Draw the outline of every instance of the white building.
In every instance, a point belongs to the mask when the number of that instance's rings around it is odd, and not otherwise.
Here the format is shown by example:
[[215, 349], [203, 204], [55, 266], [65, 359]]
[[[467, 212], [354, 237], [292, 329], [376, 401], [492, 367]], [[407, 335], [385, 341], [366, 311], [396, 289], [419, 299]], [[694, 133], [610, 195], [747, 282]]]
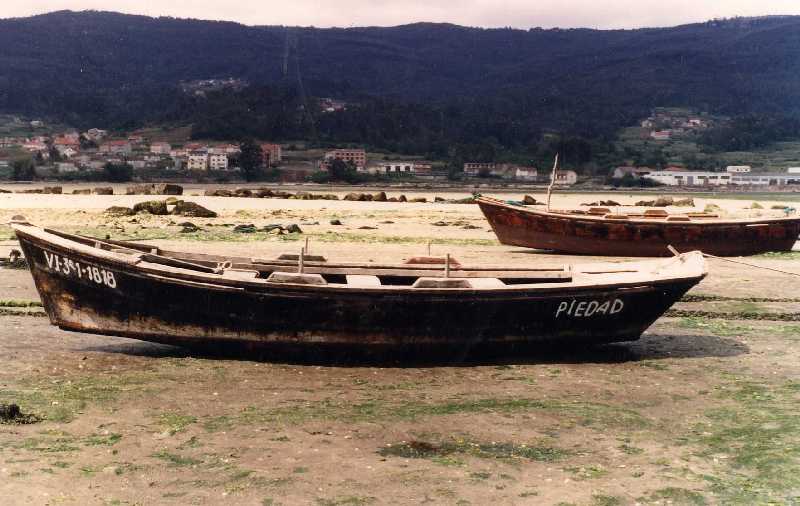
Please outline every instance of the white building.
[[577, 183], [577, 172], [570, 170], [557, 170], [555, 176], [555, 185], [572, 185]]
[[530, 167], [516, 167], [515, 169], [514, 178], [518, 180], [531, 181], [536, 181], [538, 177], [538, 172], [536, 168]]
[[150, 153], [157, 154], [162, 154], [169, 155], [172, 149], [170, 144], [165, 142], [155, 142], [150, 145]]
[[800, 167], [791, 167], [787, 168], [787, 173], [790, 174], [800, 174]]
[[733, 176], [729, 173], [725, 173], [698, 171], [655, 170], [641, 177], [651, 179], [665, 185], [672, 186], [715, 186], [731, 184]]
[[390, 174], [404, 174], [402, 173], [410, 174], [415, 172], [414, 162], [404, 161], [385, 161], [387, 162], [382, 162], [367, 170], [373, 173]]
[[217, 153], [208, 155], [208, 166], [210, 170], [228, 170], [228, 158], [227, 154], [218, 154]]
[[193, 170], [204, 171], [208, 170], [208, 155], [204, 154], [192, 154], [188, 156], [187, 167], [188, 170]]
[[800, 184], [800, 174], [794, 175], [783, 173], [778, 174], [770, 173], [706, 172], [700, 171], [675, 171], [665, 170], [663, 171], [653, 171], [645, 177], [670, 186], [714, 186], [733, 185], [774, 186], [796, 184]]
[[73, 163], [65, 162], [56, 163], [56, 168], [58, 173], [60, 174], [72, 172], [77, 172], [78, 170], [77, 166]]
[[731, 173], [747, 173], [751, 172], [751, 166], [727, 166], [726, 168], [726, 172]]

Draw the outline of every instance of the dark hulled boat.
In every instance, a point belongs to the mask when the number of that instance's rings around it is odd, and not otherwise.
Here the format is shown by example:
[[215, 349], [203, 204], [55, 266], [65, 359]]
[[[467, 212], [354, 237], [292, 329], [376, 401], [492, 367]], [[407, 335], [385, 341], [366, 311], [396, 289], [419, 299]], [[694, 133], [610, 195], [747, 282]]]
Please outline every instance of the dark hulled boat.
[[671, 256], [668, 245], [680, 252], [698, 251], [717, 256], [743, 256], [775, 251], [790, 251], [800, 235], [800, 217], [760, 219], [722, 219], [709, 213], [689, 213], [681, 215], [670, 215], [662, 210], [653, 210], [638, 214], [616, 214], [605, 208], [591, 208], [587, 211], [549, 211], [518, 205], [487, 197], [477, 197], [476, 201], [502, 244], [555, 251], [563, 253], [608, 256]]
[[19, 220], [12, 222], [51, 323], [71, 331], [114, 335], [167, 344], [224, 348], [231, 344], [301, 350], [316, 346], [350, 348], [442, 347], [446, 349], [508, 350], [549, 341], [586, 344], [634, 340], [688, 290], [706, 276], [704, 260], [697, 251], [668, 259], [631, 263], [503, 268], [421, 264], [384, 265], [230, 257], [164, 251], [145, 245], [116, 241], [104, 241], [43, 229]]

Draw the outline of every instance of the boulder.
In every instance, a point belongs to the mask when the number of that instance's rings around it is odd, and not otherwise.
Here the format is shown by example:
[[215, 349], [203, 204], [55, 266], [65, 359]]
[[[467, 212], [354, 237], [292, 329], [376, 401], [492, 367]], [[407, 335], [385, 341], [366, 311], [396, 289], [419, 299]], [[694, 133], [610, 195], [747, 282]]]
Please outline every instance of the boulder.
[[165, 199], [165, 203], [169, 206], [172, 205], [176, 205], [178, 201], [180, 200], [175, 197], [167, 197], [169, 198]]
[[449, 226], [449, 223], [448, 223], [444, 221], [438, 221], [431, 224], [434, 226]]
[[400, 195], [398, 198], [398, 202], [407, 202], [407, 199], [405, 195]]
[[289, 233], [303, 233], [301, 228], [296, 224], [291, 224], [284, 229]]
[[240, 224], [242, 225], [238, 225], [233, 228], [233, 232], [238, 233], [255, 233], [257, 230], [254, 224]]
[[273, 191], [267, 188], [261, 188], [259, 189], [253, 190], [253, 196], [257, 197], [258, 198], [264, 198], [273, 196]]
[[208, 189], [205, 191], [205, 195], [208, 196], [229, 197], [233, 195], [232, 194], [231, 191], [224, 189]]
[[254, 194], [253, 193], [250, 189], [243, 188], [239, 188], [234, 191], [234, 196], [239, 197], [250, 197]]
[[445, 199], [437, 196], [434, 198], [434, 202], [444, 202], [447, 200]]
[[528, 205], [535, 205], [538, 203], [535, 198], [529, 195], [525, 195], [522, 200], [523, 204]]
[[372, 195], [372, 201], [381, 202], [386, 202], [387, 200], [387, 196], [385, 192], [382, 191]]
[[100, 195], [112, 195], [114, 194], [113, 189], [112, 187], [95, 187], [92, 191], [93, 194]]
[[126, 187], [126, 195], [151, 195], [153, 192], [153, 186], [149, 184], [140, 184]]
[[367, 225], [358, 227], [358, 229], [365, 230], [377, 230], [378, 228], [379, 227], [369, 226], [365, 226]]
[[171, 213], [177, 215], [193, 217], [212, 218], [217, 217], [217, 213], [197, 204], [193, 202], [180, 200], [175, 203], [175, 207]]
[[650, 200], [652, 201], [638, 201], [634, 204], [635, 206], [648, 207], [653, 207], [654, 203], [654, 201]]
[[72, 192], [73, 195], [87, 195], [91, 194], [92, 190], [90, 189], [74, 189]]
[[330, 225], [338, 226], [343, 224], [342, 223], [339, 219], [338, 219], [334, 219], [330, 220]]
[[667, 207], [673, 205], [674, 201], [675, 200], [671, 197], [659, 197], [654, 201], [653, 206], [654, 207]]
[[60, 186], [53, 186], [51, 187], [45, 186], [43, 190], [43, 193], [48, 194], [62, 194], [64, 189]]
[[178, 224], [178, 225], [182, 227], [181, 233], [191, 233], [199, 231], [200, 229], [198, 226], [191, 222], [185, 222]]
[[413, 198], [408, 200], [409, 203], [426, 203], [427, 201], [427, 199], [423, 197], [418, 197], [420, 198]]
[[362, 200], [362, 194], [358, 193], [348, 193], [343, 199], [343, 200], [348, 201], [358, 201]]
[[179, 185], [175, 184], [165, 183], [158, 183], [153, 185], [153, 193], [161, 195], [174, 195], [178, 196], [183, 194], [183, 187]]
[[28, 194], [41, 194], [43, 193], [43, 189], [30, 189], [26, 190], [21, 190], [17, 191], [17, 193]]
[[263, 231], [268, 233], [272, 232], [276, 230], [280, 231], [282, 233], [284, 229], [283, 225], [277, 224], [270, 224], [263, 227], [262, 230]]
[[130, 208], [122, 206], [113, 206], [106, 209], [103, 213], [113, 216], [129, 216], [135, 214], [134, 210]]
[[687, 198], [683, 199], [675, 200], [673, 203], [674, 206], [685, 207], [694, 207], [695, 205], [694, 200], [691, 198]]
[[146, 212], [153, 215], [167, 215], [168, 211], [166, 203], [163, 201], [152, 200], [154, 201], [148, 201], [142, 202], [135, 204], [133, 208], [133, 212], [137, 214], [142, 212]]

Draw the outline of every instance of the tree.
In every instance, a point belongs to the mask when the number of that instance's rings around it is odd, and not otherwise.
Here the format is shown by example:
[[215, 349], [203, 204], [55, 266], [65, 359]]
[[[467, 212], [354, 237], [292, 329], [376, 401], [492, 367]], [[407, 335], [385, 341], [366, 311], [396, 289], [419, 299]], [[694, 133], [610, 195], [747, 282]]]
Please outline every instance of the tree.
[[124, 182], [131, 181], [133, 174], [133, 167], [129, 164], [125, 163], [117, 164], [109, 162], [104, 165], [104, 174], [106, 179], [111, 182]]
[[18, 181], [27, 181], [35, 179], [35, 172], [34, 165], [31, 159], [27, 158], [25, 159], [15, 160], [12, 165], [12, 179]]
[[263, 154], [261, 148], [251, 139], [247, 139], [240, 143], [239, 165], [244, 177], [248, 181], [252, 181], [256, 180], [262, 175], [263, 163]]

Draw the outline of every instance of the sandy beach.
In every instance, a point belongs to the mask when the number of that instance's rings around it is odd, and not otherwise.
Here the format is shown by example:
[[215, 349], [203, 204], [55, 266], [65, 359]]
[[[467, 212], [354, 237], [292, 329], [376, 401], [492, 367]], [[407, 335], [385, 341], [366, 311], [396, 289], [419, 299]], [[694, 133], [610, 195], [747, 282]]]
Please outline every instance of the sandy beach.
[[[708, 277], [636, 342], [582, 349], [547, 349], [530, 356], [512, 356], [490, 361], [389, 364], [307, 363], [252, 356], [209, 356], [127, 339], [64, 332], [47, 324], [28, 270], [0, 269], [0, 403], [12, 402], [43, 420], [32, 425], [0, 425], [0, 496], [5, 504], [306, 504], [329, 505], [404, 504], [566, 504], [583, 505], [788, 503], [796, 499], [798, 468], [797, 378], [800, 299], [793, 288], [796, 277], [711, 259]], [[0, 224], [21, 213], [35, 224], [98, 236], [144, 241], [170, 248], [265, 257], [299, 250], [308, 237], [312, 253], [339, 260], [398, 261], [420, 253], [451, 254], [462, 262], [514, 264], [587, 262], [592, 258], [562, 256], [499, 245], [476, 205], [264, 199], [193, 196], [184, 197], [219, 213], [217, 218], [141, 215], [112, 217], [102, 211], [111, 206], [128, 206], [157, 196], [0, 194]], [[753, 209], [753, 200], [694, 197], [697, 211], [713, 203], [729, 216], [781, 215], [772, 205], [796, 205], [777, 194]], [[568, 207], [610, 198], [626, 205], [652, 196], [619, 194], [556, 194], [553, 206]], [[799, 273], [798, 254], [794, 252], [748, 258], [747, 262]], [[234, 233], [233, 225], [299, 224], [303, 234]], [[0, 256], [17, 245], [8, 227], [0, 226]], [[430, 191], [415, 196], [463, 199], [469, 192]], [[182, 234], [183, 221], [193, 221], [201, 230]], [[506, 199], [521, 199], [523, 194], [485, 192]]]

